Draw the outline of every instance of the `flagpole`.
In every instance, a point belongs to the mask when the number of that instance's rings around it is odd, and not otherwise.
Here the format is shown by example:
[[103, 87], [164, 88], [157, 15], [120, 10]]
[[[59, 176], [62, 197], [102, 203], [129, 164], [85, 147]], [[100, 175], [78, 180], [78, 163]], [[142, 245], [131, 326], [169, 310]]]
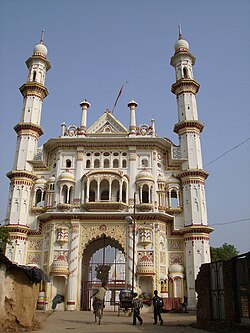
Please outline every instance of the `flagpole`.
[[111, 112], [112, 115], [114, 111], [114, 110], [121, 95], [123, 90], [124, 85], [129, 82], [127, 81], [124, 83], [123, 83], [117, 97]]

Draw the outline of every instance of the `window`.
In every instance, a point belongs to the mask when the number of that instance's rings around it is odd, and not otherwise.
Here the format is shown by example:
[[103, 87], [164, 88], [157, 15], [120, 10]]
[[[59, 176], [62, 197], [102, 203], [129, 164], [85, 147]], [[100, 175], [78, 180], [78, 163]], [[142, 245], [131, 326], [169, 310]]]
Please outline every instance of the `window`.
[[32, 81], [36, 81], [36, 71], [33, 72], [33, 77]]
[[172, 190], [171, 193], [171, 208], [176, 208], [178, 207], [177, 202], [177, 194], [176, 190]]
[[87, 160], [86, 163], [86, 168], [90, 168], [90, 160]]
[[94, 162], [94, 168], [100, 168], [100, 160], [98, 159], [97, 158]]
[[106, 159], [104, 161], [104, 168], [109, 168], [109, 161], [110, 160]]
[[126, 168], [127, 166], [127, 161], [124, 159], [122, 162], [122, 168]]
[[114, 159], [113, 162], [113, 168], [118, 168], [119, 167], [119, 163], [118, 159]]
[[141, 165], [144, 167], [148, 167], [148, 159], [144, 158], [143, 158], [141, 162]]
[[142, 192], [142, 203], [149, 203], [149, 187], [147, 185], [143, 185]]
[[72, 163], [70, 159], [67, 159], [66, 162], [66, 167], [69, 168], [71, 167]]
[[183, 70], [184, 78], [188, 78], [188, 71], [186, 67], [184, 67]]

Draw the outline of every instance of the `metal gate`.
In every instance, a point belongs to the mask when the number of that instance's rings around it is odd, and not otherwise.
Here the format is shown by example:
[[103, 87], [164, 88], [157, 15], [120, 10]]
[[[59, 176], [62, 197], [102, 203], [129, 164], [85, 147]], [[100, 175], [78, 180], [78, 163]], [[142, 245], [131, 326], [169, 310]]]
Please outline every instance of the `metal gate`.
[[91, 296], [95, 291], [95, 290], [101, 286], [101, 282], [98, 278], [96, 269], [101, 265], [105, 265], [108, 270], [108, 278], [107, 291], [105, 299], [105, 310], [114, 311], [118, 311], [119, 298], [119, 294], [122, 289], [125, 289], [125, 255], [120, 246], [115, 241], [104, 237], [93, 242], [87, 248], [83, 257], [82, 268], [81, 299], [81, 310], [91, 310]]
[[225, 312], [224, 293], [223, 272], [223, 262], [221, 261], [217, 262], [211, 263], [210, 268], [210, 280], [212, 307], [212, 319], [217, 320], [221, 320], [225, 319]]

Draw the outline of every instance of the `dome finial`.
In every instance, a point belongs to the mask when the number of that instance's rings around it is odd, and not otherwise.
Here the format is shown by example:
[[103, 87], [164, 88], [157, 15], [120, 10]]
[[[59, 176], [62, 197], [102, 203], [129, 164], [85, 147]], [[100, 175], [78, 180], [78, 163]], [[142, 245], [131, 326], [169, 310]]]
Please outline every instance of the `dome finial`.
[[179, 39], [183, 39], [181, 29], [181, 24], [178, 24], [179, 34]]
[[41, 37], [40, 42], [40, 44], [44, 44], [44, 29], [42, 29]]

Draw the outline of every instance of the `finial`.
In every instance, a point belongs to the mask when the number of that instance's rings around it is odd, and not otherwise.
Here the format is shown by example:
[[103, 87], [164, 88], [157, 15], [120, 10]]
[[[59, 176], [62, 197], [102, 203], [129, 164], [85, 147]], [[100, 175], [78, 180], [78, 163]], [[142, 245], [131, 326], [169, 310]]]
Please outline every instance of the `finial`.
[[42, 29], [41, 37], [40, 44], [44, 44], [44, 29]]
[[181, 28], [181, 24], [178, 24], [179, 34], [179, 39], [180, 39], [184, 38], [182, 36]]

